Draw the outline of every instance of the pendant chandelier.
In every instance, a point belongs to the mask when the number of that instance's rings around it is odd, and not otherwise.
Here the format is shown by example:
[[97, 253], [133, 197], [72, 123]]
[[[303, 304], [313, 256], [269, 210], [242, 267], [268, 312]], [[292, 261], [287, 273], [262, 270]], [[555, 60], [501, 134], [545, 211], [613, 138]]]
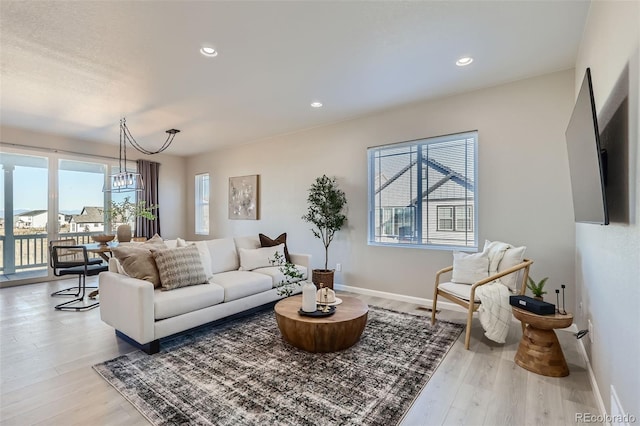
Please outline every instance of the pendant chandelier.
[[131, 134], [126, 124], [126, 118], [121, 118], [120, 123], [119, 156], [119, 172], [115, 174], [110, 175], [107, 183], [103, 188], [103, 192], [108, 192], [117, 193], [139, 191], [144, 190], [144, 182], [141, 175], [135, 171], [129, 171], [127, 168], [127, 142], [138, 151], [144, 154], [151, 155], [163, 152], [171, 145], [175, 136], [181, 130], [173, 129], [167, 130], [168, 137], [162, 146], [156, 151], [147, 150], [140, 145]]

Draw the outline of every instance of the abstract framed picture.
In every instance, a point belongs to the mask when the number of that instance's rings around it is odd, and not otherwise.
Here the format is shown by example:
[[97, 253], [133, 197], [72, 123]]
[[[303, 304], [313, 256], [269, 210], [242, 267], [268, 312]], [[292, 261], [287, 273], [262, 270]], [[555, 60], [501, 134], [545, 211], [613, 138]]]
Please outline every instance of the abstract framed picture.
[[258, 220], [259, 186], [259, 175], [247, 175], [249, 176], [229, 177], [229, 190], [228, 211], [229, 219], [240, 220]]

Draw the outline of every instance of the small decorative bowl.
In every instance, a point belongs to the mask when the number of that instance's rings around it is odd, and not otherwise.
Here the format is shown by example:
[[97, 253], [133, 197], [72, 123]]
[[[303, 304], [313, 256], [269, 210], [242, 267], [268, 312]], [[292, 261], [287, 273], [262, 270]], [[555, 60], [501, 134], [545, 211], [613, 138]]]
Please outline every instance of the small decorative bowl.
[[115, 237], [115, 235], [106, 235], [102, 234], [104, 235], [92, 235], [91, 238], [102, 246], [106, 246], [108, 242], [112, 241]]

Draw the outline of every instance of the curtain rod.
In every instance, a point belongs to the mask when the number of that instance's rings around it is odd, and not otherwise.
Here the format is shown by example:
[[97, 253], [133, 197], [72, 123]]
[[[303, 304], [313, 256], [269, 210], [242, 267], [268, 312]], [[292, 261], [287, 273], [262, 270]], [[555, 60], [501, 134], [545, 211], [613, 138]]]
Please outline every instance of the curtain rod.
[[67, 150], [50, 148], [19, 144], [0, 141], [0, 146], [8, 146], [47, 152], [60, 153], [76, 155], [90, 157], [95, 158], [99, 158], [113, 160], [119, 160], [119, 157], [113, 157], [104, 155], [90, 154], [79, 152]]

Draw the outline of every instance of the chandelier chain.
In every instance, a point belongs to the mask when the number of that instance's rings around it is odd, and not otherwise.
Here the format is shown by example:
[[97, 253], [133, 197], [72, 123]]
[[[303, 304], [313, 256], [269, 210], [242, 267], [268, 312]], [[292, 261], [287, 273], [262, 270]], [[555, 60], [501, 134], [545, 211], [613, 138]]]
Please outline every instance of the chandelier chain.
[[124, 133], [125, 141], [125, 146], [127, 141], [137, 150], [143, 154], [152, 155], [160, 153], [166, 150], [171, 144], [175, 136], [175, 134], [179, 132], [179, 130], [172, 129], [167, 131], [169, 135], [164, 143], [158, 150], [152, 151], [145, 148], [140, 145], [135, 139], [128, 128], [126, 124], [126, 120], [124, 117], [121, 121], [121, 129]]

